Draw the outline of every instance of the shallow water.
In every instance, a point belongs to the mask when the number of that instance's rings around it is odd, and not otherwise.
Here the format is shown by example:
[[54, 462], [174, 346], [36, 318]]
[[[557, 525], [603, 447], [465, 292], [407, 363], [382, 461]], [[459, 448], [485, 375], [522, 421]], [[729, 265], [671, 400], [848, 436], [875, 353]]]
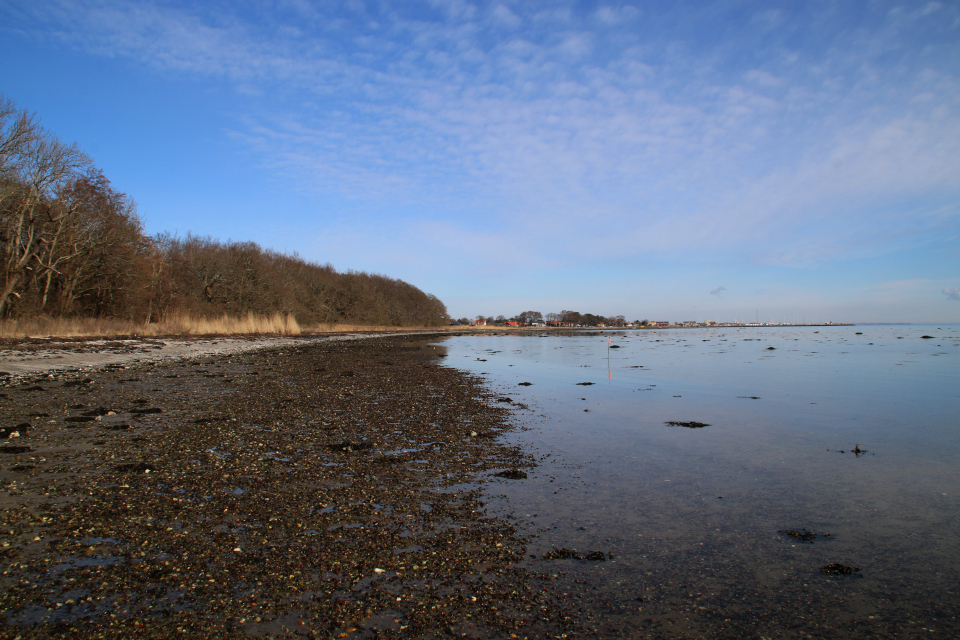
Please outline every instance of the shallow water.
[[[509, 437], [536, 454], [540, 462], [526, 480], [501, 480], [490, 489], [490, 512], [513, 515], [530, 539], [531, 566], [550, 572], [601, 635], [645, 637], [956, 637], [960, 631], [960, 522], [960, 326], [865, 326], [851, 327], [764, 327], [455, 337], [445, 340], [448, 364], [482, 375], [497, 392], [513, 399], [518, 429]], [[608, 554], [606, 561], [542, 559], [553, 548]], [[828, 536], [804, 544], [779, 531], [801, 529]], [[860, 568], [850, 576], [823, 575], [819, 568], [835, 563]], [[670, 421], [708, 423], [703, 429], [669, 426]]]

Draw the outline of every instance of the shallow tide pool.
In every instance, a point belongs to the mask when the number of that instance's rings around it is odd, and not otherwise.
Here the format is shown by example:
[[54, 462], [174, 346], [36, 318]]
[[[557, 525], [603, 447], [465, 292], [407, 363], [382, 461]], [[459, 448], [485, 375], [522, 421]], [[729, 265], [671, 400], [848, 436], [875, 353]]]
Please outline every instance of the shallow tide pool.
[[[622, 637], [958, 637], [960, 623], [960, 326], [866, 326], [848, 327], [768, 327], [465, 336], [446, 339], [447, 364], [481, 375], [502, 398], [510, 398], [518, 428], [509, 437], [537, 456], [539, 465], [523, 480], [499, 479], [489, 486], [489, 513], [514, 517], [530, 541], [530, 566], [550, 574], [598, 634]], [[556, 549], [574, 551], [574, 558], [544, 559]], [[668, 423], [709, 424], [695, 428]]]

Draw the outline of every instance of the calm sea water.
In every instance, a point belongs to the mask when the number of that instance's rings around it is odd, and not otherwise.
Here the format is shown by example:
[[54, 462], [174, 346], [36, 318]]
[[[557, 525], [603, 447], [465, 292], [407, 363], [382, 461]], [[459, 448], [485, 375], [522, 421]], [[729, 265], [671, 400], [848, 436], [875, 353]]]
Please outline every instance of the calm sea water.
[[[769, 327], [453, 337], [444, 341], [448, 364], [483, 376], [494, 390], [512, 400], [519, 429], [509, 437], [536, 455], [540, 464], [526, 480], [491, 479], [489, 512], [516, 518], [521, 531], [530, 536], [531, 566], [555, 576], [556, 584], [581, 606], [599, 633], [623, 637], [960, 637], [960, 326], [870, 326], [851, 327]], [[605, 553], [607, 561], [545, 560], [542, 555], [555, 548]], [[824, 575], [819, 569], [835, 563], [860, 569], [852, 575]], [[782, 532], [788, 530], [830, 535], [805, 544]], [[669, 426], [670, 421], [707, 423], [704, 428]]]

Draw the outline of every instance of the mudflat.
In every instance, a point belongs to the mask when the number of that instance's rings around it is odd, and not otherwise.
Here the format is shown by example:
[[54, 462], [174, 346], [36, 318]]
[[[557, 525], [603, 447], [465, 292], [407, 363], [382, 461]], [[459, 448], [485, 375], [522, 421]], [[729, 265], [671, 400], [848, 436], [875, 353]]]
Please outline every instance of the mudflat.
[[511, 428], [506, 410], [499, 408], [477, 378], [441, 365], [445, 350], [421, 338], [405, 336], [352, 341], [287, 341], [273, 348], [133, 363], [130, 358], [90, 369], [7, 377], [0, 391], [0, 422], [5, 438], [0, 449], [0, 637], [142, 637], [546, 637], [575, 632], [574, 621], [547, 579], [522, 566], [527, 544], [507, 519], [485, 514], [481, 490], [486, 483], [513, 483], [534, 460], [496, 437]]

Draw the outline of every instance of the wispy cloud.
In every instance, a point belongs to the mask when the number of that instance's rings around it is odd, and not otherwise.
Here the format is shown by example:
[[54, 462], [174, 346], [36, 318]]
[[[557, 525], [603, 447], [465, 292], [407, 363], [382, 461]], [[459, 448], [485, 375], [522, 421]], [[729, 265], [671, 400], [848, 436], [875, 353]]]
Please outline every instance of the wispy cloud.
[[846, 2], [771, 7], [764, 3], [697, 3], [696, 8], [616, 2], [584, 7], [573, 3], [444, 0], [404, 3], [311, 3], [293, 0], [267, 5], [63, 0], [41, 0], [1, 10], [31, 36], [99, 56], [123, 59], [169, 77], [185, 76], [230, 86], [240, 96], [225, 130], [279, 180], [302, 193], [332, 194], [383, 211], [424, 207], [426, 236], [449, 256], [470, 246], [524, 247], [535, 262], [572, 265], [584, 260], [708, 255], [763, 264], [802, 268], [911, 247], [960, 233], [960, 42], [955, 35], [960, 8], [941, 2], [875, 2], [855, 9]]
[[[160, 69], [228, 79], [240, 89], [278, 97], [234, 127], [239, 138], [250, 141], [267, 164], [285, 172], [295, 168], [312, 188], [378, 195], [401, 183], [426, 193], [451, 181], [502, 198], [499, 208], [513, 220], [580, 220], [586, 212], [649, 229], [641, 214], [674, 220], [673, 230], [700, 223], [705, 214], [727, 241], [749, 242], [782, 233], [798, 216], [843, 219], [857, 225], [862, 218], [843, 203], [867, 197], [888, 199], [932, 189], [956, 190], [960, 184], [960, 127], [957, 80], [942, 64], [926, 64], [919, 80], [909, 67], [880, 78], [877, 63], [837, 28], [826, 51], [799, 51], [805, 64], [771, 62], [762, 53], [780, 46], [774, 32], [743, 71], [724, 48], [702, 49], [687, 41], [682, 55], [665, 58], [655, 49], [664, 39], [654, 30], [624, 28], [640, 14], [631, 6], [602, 6], [574, 29], [529, 28], [518, 35], [497, 35], [505, 25], [514, 30], [541, 17], [540, 9], [493, 4], [485, 11], [465, 2], [434, 2], [444, 17], [438, 22], [417, 11], [382, 10], [374, 14], [314, 9], [289, 2], [289, 16], [212, 12], [172, 4], [101, 2], [93, 4], [60, 0], [36, 4], [44, 34], [103, 55], [127, 57]], [[760, 9], [754, 18], [772, 29], [782, 20], [781, 12]], [[924, 94], [925, 106], [899, 107], [899, 93]], [[698, 234], [674, 234], [673, 243], [684, 247]], [[930, 2], [921, 13], [945, 8]]]
[[718, 297], [722, 297], [725, 292], [727, 291], [726, 287], [722, 286], [721, 286], [709, 292], [711, 293], [710, 294]]
[[494, 20], [501, 25], [509, 29], [516, 29], [520, 27], [522, 23], [522, 21], [516, 14], [503, 4], [498, 4], [492, 9], [491, 14]]
[[941, 292], [946, 296], [948, 300], [955, 300], [960, 301], [960, 288], [954, 287], [945, 287]]

